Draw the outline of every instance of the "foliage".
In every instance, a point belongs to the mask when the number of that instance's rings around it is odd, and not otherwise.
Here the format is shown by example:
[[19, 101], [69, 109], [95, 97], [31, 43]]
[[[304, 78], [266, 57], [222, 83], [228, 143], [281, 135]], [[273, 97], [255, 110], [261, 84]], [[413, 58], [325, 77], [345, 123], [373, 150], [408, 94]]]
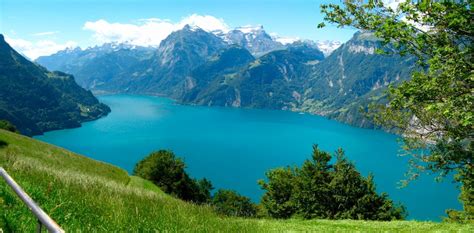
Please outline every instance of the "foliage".
[[406, 215], [404, 207], [393, 203], [386, 193], [377, 194], [372, 175], [365, 178], [357, 171], [354, 165], [345, 158], [344, 153], [340, 148], [335, 154], [336, 160], [334, 164], [330, 164], [332, 157], [329, 153], [319, 150], [317, 146], [313, 146], [312, 160], [306, 160], [301, 168], [277, 168], [266, 173], [268, 182], [260, 181], [261, 188], [266, 191], [263, 196], [261, 202], [270, 216], [277, 218], [288, 218], [294, 216], [300, 216], [306, 219], [350, 219], [383, 220], [403, 219]]
[[49, 130], [76, 127], [80, 126], [81, 122], [97, 119], [109, 113], [110, 109], [95, 98], [91, 92], [83, 89], [76, 84], [73, 76], [60, 72], [50, 72], [26, 59], [18, 53], [6, 43], [2, 35], [0, 37], [0, 119], [7, 120], [16, 126], [19, 131], [26, 135], [37, 135]]
[[292, 197], [294, 189], [294, 185], [296, 177], [293, 170], [289, 168], [277, 168], [270, 171], [266, 173], [267, 178], [267, 182], [259, 179], [259, 185], [266, 191], [261, 199], [261, 203], [265, 208], [268, 215], [275, 218], [289, 218], [295, 213], [296, 209], [294, 201]]
[[242, 217], [255, 217], [257, 212], [257, 208], [255, 204], [251, 202], [251, 200], [247, 197], [243, 196], [232, 190], [219, 189], [213, 196], [212, 201], [212, 205], [216, 212], [227, 216]]
[[186, 201], [192, 201], [196, 203], [206, 203], [210, 201], [211, 197], [210, 191], [213, 189], [211, 182], [206, 179], [198, 180], [192, 179], [185, 170], [185, 165], [183, 161], [175, 156], [173, 152], [164, 150], [160, 150], [152, 153], [137, 164], [134, 170], [134, 175], [141, 177], [152, 182], [162, 189], [166, 193], [170, 194]]
[[12, 132], [19, 133], [19, 132], [16, 127], [16, 126], [11, 123], [8, 121], [4, 120], [0, 120], [0, 129], [2, 129]]
[[[474, 221], [472, 194], [472, 184], [474, 136], [474, 103], [473, 48], [474, 29], [472, 7], [472, 1], [404, 1], [395, 8], [385, 6], [382, 1], [368, 0], [370, 1], [344, 1], [343, 6], [335, 4], [322, 5], [322, 12], [326, 14], [325, 20], [343, 26], [350, 26], [361, 29], [373, 31], [384, 43], [393, 45], [380, 52], [388, 53], [409, 54], [417, 56], [420, 70], [412, 73], [412, 79], [389, 89], [389, 105], [374, 106], [376, 120], [381, 124], [395, 129], [403, 135], [407, 153], [412, 155], [411, 179], [416, 178], [420, 172], [427, 170], [444, 176], [451, 172], [457, 172], [456, 180], [463, 184], [461, 199], [464, 203], [464, 211], [465, 221]], [[429, 150], [428, 154], [419, 151]]]

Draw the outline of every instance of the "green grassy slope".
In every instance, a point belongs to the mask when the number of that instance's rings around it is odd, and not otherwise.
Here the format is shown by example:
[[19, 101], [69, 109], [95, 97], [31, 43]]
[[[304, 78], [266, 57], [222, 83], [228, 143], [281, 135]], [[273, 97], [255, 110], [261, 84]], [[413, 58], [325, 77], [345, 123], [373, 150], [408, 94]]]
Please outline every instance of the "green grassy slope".
[[[246, 232], [319, 231], [323, 232], [352, 230], [367, 231], [459, 231], [474, 232], [474, 226], [470, 225], [407, 221], [385, 222], [362, 221], [296, 220], [265, 220], [219, 217], [207, 206], [199, 206], [184, 202], [167, 195], [153, 184], [138, 177], [130, 176], [124, 170], [108, 164], [92, 160], [57, 147], [23, 136], [0, 130], [0, 163], [37, 203], [67, 231], [75, 230], [90, 231], [138, 231], [165, 230], [173, 232], [189, 231], [196, 232]], [[37, 221], [26, 207], [16, 196], [3, 180], [0, 180], [0, 229], [6, 232], [12, 231], [33, 232]]]

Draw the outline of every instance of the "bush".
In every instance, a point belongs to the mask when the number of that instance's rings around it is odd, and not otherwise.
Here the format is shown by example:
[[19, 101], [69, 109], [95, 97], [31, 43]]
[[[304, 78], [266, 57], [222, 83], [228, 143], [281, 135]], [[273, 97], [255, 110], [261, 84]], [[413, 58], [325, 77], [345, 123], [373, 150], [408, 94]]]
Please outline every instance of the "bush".
[[249, 198], [241, 195], [236, 192], [232, 190], [228, 190], [220, 189], [214, 195], [212, 200], [212, 204], [217, 212], [224, 215], [228, 216], [243, 217], [255, 217], [257, 212], [257, 208], [255, 204], [253, 204]]
[[152, 153], [141, 161], [135, 166], [134, 173], [135, 175], [151, 181], [158, 186], [165, 192], [186, 201], [191, 201], [197, 203], [208, 203], [211, 199], [210, 191], [212, 190], [212, 183], [206, 179], [198, 180], [193, 179], [186, 173], [185, 168], [186, 167], [183, 161], [175, 156], [173, 152], [165, 150], [161, 150]]
[[331, 219], [349, 219], [382, 220], [404, 219], [406, 215], [404, 207], [400, 205], [395, 205], [386, 193], [377, 194], [372, 176], [364, 177], [358, 172], [353, 164], [345, 158], [344, 152], [340, 149], [335, 153], [336, 161], [333, 165], [329, 163], [332, 157], [329, 153], [322, 151], [315, 145], [313, 149], [312, 160], [305, 161], [301, 168], [277, 168], [266, 173], [268, 181], [259, 181], [262, 188], [266, 191], [263, 196], [261, 202], [269, 216], [277, 218], [288, 218], [296, 215], [308, 219], [316, 218]]
[[0, 129], [2, 129], [13, 132], [18, 133], [19, 133], [19, 132], [16, 127], [16, 126], [11, 123], [8, 121], [4, 120], [0, 120]]

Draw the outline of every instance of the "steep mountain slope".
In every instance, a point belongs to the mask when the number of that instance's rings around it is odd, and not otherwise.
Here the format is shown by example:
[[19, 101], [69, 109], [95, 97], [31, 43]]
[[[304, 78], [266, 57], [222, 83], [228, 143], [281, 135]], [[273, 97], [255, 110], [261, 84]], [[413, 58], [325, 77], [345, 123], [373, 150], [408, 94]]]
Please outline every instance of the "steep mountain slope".
[[209, 61], [193, 70], [186, 79], [185, 90], [184, 94], [179, 98], [181, 102], [192, 102], [197, 104], [220, 105], [227, 106], [230, 102], [233, 107], [239, 105], [235, 97], [238, 91], [225, 85], [233, 79], [237, 73], [255, 59], [246, 49], [238, 47], [232, 47], [223, 51], [219, 54], [212, 58]]
[[80, 85], [95, 92], [130, 93], [153, 94], [175, 97], [182, 94], [186, 75], [194, 68], [206, 62], [208, 58], [213, 56], [221, 50], [229, 46], [220, 38], [199, 28], [187, 25], [182, 29], [172, 33], [156, 48], [133, 47], [126, 44], [107, 44], [84, 50], [61, 51], [50, 56], [37, 58], [37, 62], [47, 67], [73, 73], [76, 77]]
[[[206, 105], [284, 109], [309, 112], [325, 116], [362, 127], [374, 127], [358, 109], [366, 107], [372, 100], [385, 101], [381, 97], [389, 84], [395, 84], [409, 78], [409, 74], [415, 67], [413, 57], [388, 56], [375, 54], [375, 50], [381, 46], [379, 41], [368, 32], [360, 32], [325, 58], [318, 47], [323, 47], [326, 55], [339, 44], [330, 42], [318, 43], [307, 41], [300, 41], [282, 46], [272, 38], [260, 27], [243, 27], [227, 32], [206, 32], [201, 29], [185, 26], [184, 28], [171, 34], [164, 40], [156, 51], [145, 56], [132, 49], [113, 51], [101, 56], [88, 55], [83, 58], [92, 65], [84, 65], [83, 59], [75, 60], [68, 57], [58, 63], [66, 70], [70, 67], [79, 67], [75, 70], [69, 69], [73, 74], [78, 74], [85, 87], [97, 92], [119, 92], [161, 95], [171, 97], [183, 103]], [[53, 58], [37, 59], [43, 63]], [[249, 53], [259, 57], [255, 60], [251, 59]], [[62, 57], [59, 54], [51, 56], [58, 60]]]
[[324, 41], [317, 41], [316, 44], [319, 50], [320, 50], [324, 53], [325, 57], [329, 56], [332, 52], [341, 46], [343, 44], [339, 41], [332, 41], [326, 40]]
[[130, 90], [134, 92], [161, 94], [173, 97], [180, 96], [184, 92], [185, 78], [191, 70], [204, 63], [211, 57], [218, 53], [221, 50], [229, 46], [218, 37], [199, 28], [193, 27], [187, 25], [182, 29], [172, 33], [164, 40], [161, 42], [156, 55], [155, 62], [152, 62], [153, 75], [139, 79], [131, 85]]
[[[284, 50], [279, 50], [271, 52], [246, 65], [245, 67], [241, 67], [244, 63], [233, 69], [234, 73], [229, 72], [221, 73], [214, 71], [208, 72], [210, 77], [214, 77], [214, 81], [210, 82], [208, 87], [200, 89], [200, 93], [193, 95], [194, 99], [187, 95], [184, 101], [204, 105], [211, 105], [281, 109], [287, 109], [291, 108], [301, 100], [300, 88], [305, 81], [306, 74], [325, 56], [319, 50], [304, 43], [295, 44]], [[243, 54], [234, 54], [234, 57], [239, 57]], [[218, 59], [217, 63], [221, 63], [219, 59], [227, 58], [225, 56]], [[227, 68], [223, 70], [232, 70]]]
[[373, 127], [372, 123], [363, 117], [359, 109], [364, 108], [373, 100], [384, 101], [381, 97], [389, 84], [396, 84], [409, 78], [412, 70], [415, 69], [415, 59], [412, 57], [401, 57], [397, 55], [381, 55], [375, 53], [376, 48], [381, 48], [380, 41], [370, 33], [366, 32], [358, 32], [351, 39], [336, 50], [328, 57], [315, 67], [304, 86], [304, 103], [297, 109], [322, 115], [355, 125], [365, 127]]
[[5, 41], [3, 35], [0, 35], [0, 84], [0, 119], [4, 119], [13, 123], [24, 134], [31, 135], [40, 134], [46, 131], [63, 128], [76, 127], [82, 122], [99, 118], [107, 114], [110, 110], [107, 106], [98, 102], [91, 92], [83, 89], [76, 84], [73, 76], [60, 72], [50, 72], [42, 67], [30, 62], [10, 47]]
[[214, 33], [228, 43], [232, 45], [237, 45], [241, 47], [245, 48], [251, 52], [255, 56], [260, 56], [272, 51], [286, 48], [283, 44], [275, 40], [264, 30], [263, 26], [245, 26], [241, 27], [238, 27], [225, 33], [221, 31], [214, 31]]
[[[393, 221], [387, 222], [344, 220], [333, 221], [329, 220], [303, 220], [299, 219], [283, 220], [232, 218], [219, 216], [208, 206], [200, 206], [178, 200], [164, 193], [152, 183], [137, 177], [129, 176], [126, 171], [112, 165], [90, 159], [58, 147], [0, 129], [0, 164], [35, 201], [67, 232], [73, 231], [90, 232], [147, 232], [151, 231], [170, 232], [284, 232], [292, 231], [311, 232], [331, 232], [350, 231], [377, 232], [381, 231], [396, 232], [427, 232], [432, 231], [473, 232], [473, 226], [468, 224], [439, 223], [408, 221]], [[34, 232], [37, 221], [28, 209], [4, 181], [0, 178], [0, 232]]]
[[129, 85], [130, 79], [140, 75], [145, 75], [147, 70], [151, 65], [151, 59], [156, 53], [155, 48], [133, 46], [126, 44], [116, 44], [111, 43], [82, 50], [80, 48], [65, 50], [49, 56], [40, 57], [35, 61], [51, 70], [59, 70], [68, 73], [74, 74], [79, 85], [85, 88], [93, 90], [99, 90], [102, 92], [114, 92], [121, 91], [123, 86]]

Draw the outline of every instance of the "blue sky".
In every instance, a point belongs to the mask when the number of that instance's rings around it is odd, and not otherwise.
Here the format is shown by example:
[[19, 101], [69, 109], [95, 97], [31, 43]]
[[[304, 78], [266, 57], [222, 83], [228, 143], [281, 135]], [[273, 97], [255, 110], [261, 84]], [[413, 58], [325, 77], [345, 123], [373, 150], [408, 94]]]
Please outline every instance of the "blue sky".
[[[0, 0], [0, 32], [6, 35], [8, 41], [18, 50], [30, 56], [44, 55], [68, 46], [77, 46], [85, 47], [108, 42], [115, 39], [122, 40], [134, 40], [138, 43], [146, 43], [150, 38], [138, 38], [130, 33], [139, 33], [149, 37], [156, 36], [147, 30], [156, 26], [153, 32], [160, 38], [159, 31], [163, 31], [163, 27], [168, 28], [172, 25], [174, 29], [183, 22], [199, 22], [197, 26], [209, 25], [206, 20], [211, 20], [210, 25], [215, 25], [218, 29], [224, 25], [230, 28], [246, 25], [263, 25], [266, 31], [270, 33], [276, 33], [281, 36], [317, 40], [336, 40], [344, 42], [350, 38], [355, 31], [351, 29], [342, 29], [330, 26], [320, 30], [315, 26], [323, 20], [319, 8], [319, 4], [340, 1], [290, 0], [176, 0], [169, 1], [152, 0], [81, 0]], [[211, 16], [220, 22], [213, 19], [205, 16]], [[164, 22], [169, 24], [159, 24]]]

